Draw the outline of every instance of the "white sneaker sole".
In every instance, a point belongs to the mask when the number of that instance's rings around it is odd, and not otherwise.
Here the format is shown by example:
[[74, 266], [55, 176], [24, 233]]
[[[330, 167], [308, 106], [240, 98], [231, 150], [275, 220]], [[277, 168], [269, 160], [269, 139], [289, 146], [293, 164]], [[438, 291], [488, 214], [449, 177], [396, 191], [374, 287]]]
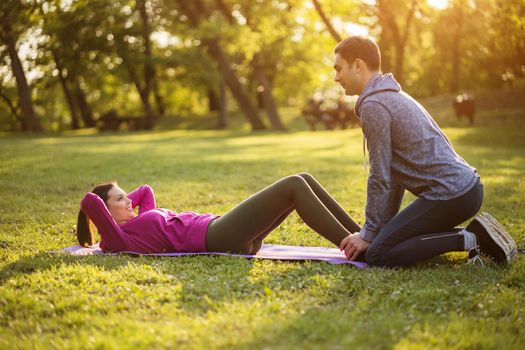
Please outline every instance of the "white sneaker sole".
[[[484, 228], [483, 232], [474, 232], [478, 237], [480, 249], [485, 255], [489, 255], [494, 261], [501, 263], [509, 263], [517, 253], [517, 246], [515, 242], [498, 221], [488, 213], [484, 212], [475, 217], [475, 219], [471, 222], [467, 228], [477, 222]], [[499, 252], [494, 252], [494, 244], [498, 247]], [[486, 237], [480, 237], [481, 234], [485, 234]]]

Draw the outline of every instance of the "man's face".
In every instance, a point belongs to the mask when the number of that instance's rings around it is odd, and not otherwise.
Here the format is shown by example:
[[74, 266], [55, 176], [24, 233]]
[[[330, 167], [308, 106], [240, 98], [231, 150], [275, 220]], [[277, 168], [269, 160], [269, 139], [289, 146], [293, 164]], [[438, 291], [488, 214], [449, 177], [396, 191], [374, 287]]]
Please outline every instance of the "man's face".
[[354, 64], [356, 61], [350, 64], [338, 53], [335, 54], [334, 63], [335, 75], [334, 80], [342, 85], [345, 91], [345, 95], [359, 95], [361, 92], [361, 88], [360, 77], [358, 73], [358, 69], [357, 64]]

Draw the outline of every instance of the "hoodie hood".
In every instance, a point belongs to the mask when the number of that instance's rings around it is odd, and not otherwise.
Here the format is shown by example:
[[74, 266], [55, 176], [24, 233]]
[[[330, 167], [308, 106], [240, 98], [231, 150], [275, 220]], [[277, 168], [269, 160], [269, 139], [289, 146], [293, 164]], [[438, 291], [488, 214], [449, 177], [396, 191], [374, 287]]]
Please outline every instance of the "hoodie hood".
[[395, 79], [391, 73], [384, 74], [378, 73], [371, 78], [366, 85], [363, 91], [356, 102], [355, 109], [356, 114], [360, 119], [359, 115], [359, 111], [366, 98], [370, 96], [381, 92], [390, 91], [398, 92], [402, 90], [399, 84]]

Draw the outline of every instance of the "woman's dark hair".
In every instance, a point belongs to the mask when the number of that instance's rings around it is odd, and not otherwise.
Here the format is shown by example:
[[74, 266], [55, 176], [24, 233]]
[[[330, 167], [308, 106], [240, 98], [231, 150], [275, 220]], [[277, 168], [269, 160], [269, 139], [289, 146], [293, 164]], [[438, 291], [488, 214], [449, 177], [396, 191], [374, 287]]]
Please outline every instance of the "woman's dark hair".
[[360, 36], [350, 36], [339, 43], [334, 50], [334, 53], [340, 54], [342, 58], [346, 60], [350, 66], [358, 57], [363, 60], [371, 70], [380, 70], [381, 64], [381, 57], [379, 48], [375, 42], [368, 38]]
[[[93, 245], [94, 241], [94, 237], [93, 230], [91, 222], [84, 212], [80, 209], [78, 213], [76, 234], [78, 241], [81, 246], [86, 247]], [[109, 191], [118, 184], [114, 181], [111, 182], [100, 184], [94, 187], [91, 192], [99, 196], [107, 205], [108, 195]]]

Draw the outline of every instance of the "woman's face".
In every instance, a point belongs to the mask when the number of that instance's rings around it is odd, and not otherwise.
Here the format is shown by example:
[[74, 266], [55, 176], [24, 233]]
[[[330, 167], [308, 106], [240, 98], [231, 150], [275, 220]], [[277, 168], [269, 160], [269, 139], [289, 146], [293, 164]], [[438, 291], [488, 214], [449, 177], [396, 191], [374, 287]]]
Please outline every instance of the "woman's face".
[[131, 200], [127, 197], [127, 193], [117, 186], [113, 186], [111, 190], [108, 193], [108, 199], [106, 203], [109, 211], [115, 221], [119, 224], [123, 224], [131, 219], [136, 216], [136, 215], [132, 208], [132, 204]]

